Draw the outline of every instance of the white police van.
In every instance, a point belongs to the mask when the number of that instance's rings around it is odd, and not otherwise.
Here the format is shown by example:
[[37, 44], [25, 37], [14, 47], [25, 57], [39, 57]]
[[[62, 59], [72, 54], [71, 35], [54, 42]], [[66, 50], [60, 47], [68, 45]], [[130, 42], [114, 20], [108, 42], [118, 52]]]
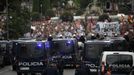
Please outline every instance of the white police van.
[[134, 65], [134, 53], [133, 52], [121, 51], [104, 51], [102, 54], [102, 56], [100, 62], [100, 75], [107, 75], [105, 74], [109, 72], [107, 71], [110, 71], [111, 75], [134, 75], [130, 72], [132, 72]]

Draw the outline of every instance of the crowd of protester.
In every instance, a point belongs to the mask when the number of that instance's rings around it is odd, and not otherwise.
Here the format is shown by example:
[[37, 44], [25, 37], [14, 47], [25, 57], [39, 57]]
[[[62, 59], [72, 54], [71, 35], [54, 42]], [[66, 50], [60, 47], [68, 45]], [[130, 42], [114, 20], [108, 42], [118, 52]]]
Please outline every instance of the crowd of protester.
[[30, 35], [30, 33], [26, 33], [25, 36], [28, 37], [36, 38], [39, 37], [43, 37], [45, 38], [49, 36], [50, 35], [54, 37], [58, 37], [62, 36], [66, 38], [67, 37], [71, 37], [76, 36], [85, 35], [85, 30], [86, 32], [85, 27], [85, 25], [84, 20], [78, 20], [71, 22], [67, 21], [69, 22], [63, 22], [60, 20], [55, 20], [57, 21], [53, 20], [48, 20], [50, 21], [46, 20], [48, 21], [38, 22], [34, 22], [32, 26], [32, 30]]
[[[59, 37], [62, 36], [66, 38], [67, 37], [81, 36], [82, 35], [88, 36], [92, 35], [92, 33], [97, 35], [98, 37], [98, 33], [95, 30], [97, 22], [97, 20], [93, 19], [88, 19], [86, 22], [85, 19], [77, 19], [71, 22], [70, 21], [66, 21], [66, 22], [59, 19], [55, 19], [57, 20], [48, 20], [36, 21], [32, 22], [31, 30], [32, 31], [27, 33], [23, 36], [27, 37], [36, 38], [41, 37], [46, 38], [51, 35], [51, 36], [55, 37]], [[128, 32], [131, 33], [131, 36], [128, 37], [133, 37], [134, 33], [132, 30], [133, 30], [131, 27], [131, 31], [127, 22], [128, 21], [119, 21], [120, 27], [120, 33], [123, 37], [127, 31], [128, 34]], [[108, 22], [107, 19], [106, 22]]]

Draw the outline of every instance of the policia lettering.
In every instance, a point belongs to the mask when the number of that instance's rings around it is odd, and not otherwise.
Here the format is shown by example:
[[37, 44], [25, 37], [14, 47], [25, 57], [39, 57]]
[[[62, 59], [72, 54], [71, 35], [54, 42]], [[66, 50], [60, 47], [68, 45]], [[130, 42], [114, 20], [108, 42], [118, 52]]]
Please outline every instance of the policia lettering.
[[120, 65], [116, 64], [113, 64], [109, 65], [110, 67], [117, 68], [130, 68], [130, 65], [126, 64], [118, 64]]
[[18, 65], [21, 66], [43, 66], [43, 62], [19, 62]]

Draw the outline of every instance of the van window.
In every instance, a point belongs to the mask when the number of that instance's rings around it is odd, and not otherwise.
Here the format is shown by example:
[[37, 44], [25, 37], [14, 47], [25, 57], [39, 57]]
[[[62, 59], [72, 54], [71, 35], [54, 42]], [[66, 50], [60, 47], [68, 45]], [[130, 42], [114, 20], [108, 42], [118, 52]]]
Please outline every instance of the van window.
[[53, 41], [54, 44], [53, 45], [52, 52], [51, 50], [52, 55], [55, 54], [57, 54], [59, 52], [62, 54], [67, 54], [75, 52], [74, 51], [74, 41], [73, 40], [69, 40], [71, 41], [69, 42], [65, 40], [61, 40], [63, 41]]
[[40, 57], [44, 56], [44, 47], [42, 43], [42, 45], [38, 45], [35, 43], [31, 43], [33, 44], [21, 44], [19, 50], [19, 56], [22, 58], [31, 58]]
[[128, 50], [128, 46], [126, 41], [124, 40], [115, 40], [112, 45], [111, 47], [113, 47], [110, 49], [117, 50]]
[[106, 58], [106, 63], [110, 65], [111, 64], [119, 65], [120, 64], [124, 65], [128, 65], [132, 66], [133, 60], [132, 61], [132, 56], [130, 55], [108, 55]]
[[0, 54], [2, 54], [6, 49], [6, 44], [0, 44]]
[[103, 49], [103, 45], [97, 44], [86, 44], [88, 45], [84, 45], [86, 46], [85, 49], [85, 60], [87, 60], [93, 63], [96, 63], [98, 61], [100, 54], [101, 56], [101, 52]]

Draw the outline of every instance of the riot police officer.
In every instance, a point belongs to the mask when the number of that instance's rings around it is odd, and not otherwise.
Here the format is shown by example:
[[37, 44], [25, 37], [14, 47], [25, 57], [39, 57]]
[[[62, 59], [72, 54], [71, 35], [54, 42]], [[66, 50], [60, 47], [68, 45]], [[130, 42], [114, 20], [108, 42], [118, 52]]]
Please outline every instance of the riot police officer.
[[53, 38], [52, 35], [49, 35], [48, 39], [46, 40], [51, 41], [52, 41]]
[[79, 68], [78, 66], [75, 72], [75, 75], [90, 75], [90, 69], [82, 62], [81, 61]]
[[43, 74], [45, 75], [58, 75], [58, 71], [56, 65], [57, 64], [49, 64], [46, 69], [46, 73]]
[[79, 41], [83, 43], [85, 42], [85, 38], [82, 34], [82, 36], [80, 36]]
[[61, 56], [58, 60], [57, 66], [59, 73], [59, 75], [63, 75], [63, 74], [64, 65], [63, 67], [64, 64]]

